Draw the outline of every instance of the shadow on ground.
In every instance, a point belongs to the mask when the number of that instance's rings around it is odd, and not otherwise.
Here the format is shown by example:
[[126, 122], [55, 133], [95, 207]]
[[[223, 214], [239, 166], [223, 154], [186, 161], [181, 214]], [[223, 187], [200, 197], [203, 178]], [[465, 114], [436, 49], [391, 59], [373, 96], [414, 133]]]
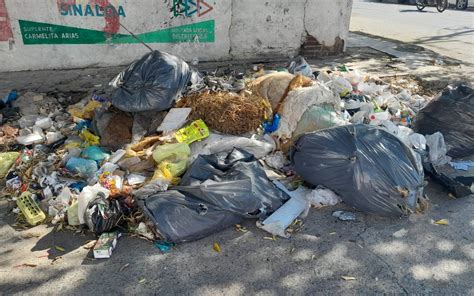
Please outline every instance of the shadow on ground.
[[[358, 213], [358, 222], [342, 222], [331, 216], [332, 211], [347, 208], [342, 205], [320, 210], [311, 210], [302, 230], [290, 239], [265, 240], [267, 234], [254, 226], [254, 222], [248, 220], [244, 224], [250, 232], [244, 233], [229, 229], [199, 241], [178, 245], [171, 253], [163, 254], [150, 243], [136, 238], [126, 237], [120, 240], [112, 258], [103, 260], [89, 259], [90, 251], [77, 247], [84, 243], [86, 237], [70, 233], [52, 232], [47, 240], [41, 238], [34, 247], [42, 250], [52, 242], [62, 244], [71, 251], [54, 263], [17, 271], [15, 275], [9, 274], [7, 282], [2, 284], [2, 291], [6, 293], [47, 293], [53, 291], [64, 294], [81, 295], [90, 293], [125, 294], [159, 294], [163, 293], [205, 295], [223, 294], [227, 295], [317, 293], [346, 294], [384, 293], [397, 294], [429, 293], [442, 294], [470, 294], [474, 255], [474, 222], [472, 197], [453, 200], [439, 187], [433, 184], [426, 191], [432, 202], [431, 209], [425, 215], [413, 215], [408, 219], [389, 219]], [[434, 225], [430, 222], [442, 218], [450, 220], [449, 226]], [[211, 246], [218, 241], [223, 253], [216, 253]], [[354, 281], [344, 281], [343, 276], [355, 277]]]

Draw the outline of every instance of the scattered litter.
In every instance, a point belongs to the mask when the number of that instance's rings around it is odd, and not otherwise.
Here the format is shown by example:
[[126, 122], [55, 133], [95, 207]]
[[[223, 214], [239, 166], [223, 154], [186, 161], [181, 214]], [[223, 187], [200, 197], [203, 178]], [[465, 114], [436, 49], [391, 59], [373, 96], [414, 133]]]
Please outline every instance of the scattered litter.
[[[100, 238], [85, 243], [82, 248], [93, 249], [94, 258], [110, 258], [120, 235], [116, 230], [125, 229], [133, 236], [146, 239], [163, 252], [170, 252], [176, 244], [204, 238], [229, 226], [244, 234], [249, 231], [241, 224], [244, 219], [254, 219], [259, 227], [273, 235], [262, 238], [275, 242], [277, 236], [288, 238], [303, 229], [305, 217], [311, 209], [337, 205], [342, 201], [360, 211], [390, 216], [400, 216], [423, 212], [429, 205], [423, 194], [425, 172], [446, 187], [451, 199], [471, 194], [474, 189], [473, 173], [473, 130], [472, 89], [464, 85], [447, 88], [433, 100], [418, 93], [419, 87], [410, 86], [410, 80], [384, 80], [341, 65], [328, 69], [314, 69], [301, 57], [293, 58], [286, 68], [267, 69], [262, 64], [242, 72], [220, 67], [212, 71], [197, 72], [179, 57], [159, 51], [152, 51], [133, 63], [111, 80], [113, 91], [96, 83], [96, 89], [81, 98], [57, 93], [10, 92], [0, 101], [0, 179], [6, 183], [1, 193], [17, 203], [10, 212], [18, 216], [18, 225], [26, 229], [44, 222], [56, 225], [55, 231], [90, 231]], [[332, 215], [343, 221], [356, 221], [354, 212], [334, 211]], [[220, 244], [214, 243], [213, 249], [221, 254]], [[448, 225], [446, 218], [433, 224]], [[55, 245], [55, 251], [66, 252], [64, 248]], [[194, 57], [192, 65], [200, 65]], [[344, 280], [356, 280], [345, 275]]]
[[257, 222], [257, 226], [262, 229], [274, 235], [277, 235], [281, 237], [288, 238], [290, 234], [286, 233], [286, 229], [290, 226], [297, 217], [301, 215], [304, 211], [308, 209], [310, 205], [308, 200], [305, 195], [295, 191], [291, 192], [285, 188], [283, 184], [277, 181], [274, 181], [275, 186], [290, 196], [290, 199], [282, 206], [278, 209], [271, 215], [262, 222]]
[[154, 243], [154, 244], [159, 250], [165, 253], [166, 253], [172, 250], [172, 249], [175, 245], [174, 243], [170, 243], [165, 241], [159, 240]]
[[341, 276], [342, 279], [346, 281], [351, 281], [356, 280], [356, 278], [351, 276]]
[[216, 242], [214, 242], [213, 246], [213, 250], [217, 252], [217, 253], [221, 253], [222, 251], [220, 245]]
[[328, 189], [322, 188], [317, 188], [307, 193], [307, 197], [312, 206], [318, 208], [326, 206], [333, 206], [341, 202], [342, 200], [340, 196], [339, 196], [334, 192]]
[[102, 233], [99, 237], [93, 249], [94, 258], [97, 259], [110, 258], [114, 249], [115, 249], [117, 244], [118, 238], [122, 237], [121, 236], [121, 233], [117, 232], [111, 232], [109, 233]]
[[448, 163], [452, 166], [451, 167], [457, 170], [461, 170], [466, 171], [470, 170], [470, 168], [474, 168], [474, 161], [453, 161]]
[[90, 240], [88, 241], [82, 246], [83, 248], [88, 250], [93, 249], [97, 242], [97, 240]]
[[439, 219], [441, 220], [437, 220], [433, 222], [434, 224], [441, 225], [449, 225], [449, 220], [445, 219]]
[[342, 211], [334, 211], [332, 214], [333, 217], [337, 217], [339, 220], [344, 221], [357, 221], [356, 214], [352, 212]]
[[125, 270], [125, 269], [131, 264], [127, 263], [126, 264], [122, 266], [119, 270], [121, 272]]
[[236, 224], [234, 225], [236, 230], [243, 233], [247, 233], [248, 231], [248, 229], [239, 224]]
[[157, 131], [166, 134], [176, 130], [182, 127], [186, 122], [188, 117], [192, 110], [191, 108], [171, 108], [161, 124], [158, 128]]

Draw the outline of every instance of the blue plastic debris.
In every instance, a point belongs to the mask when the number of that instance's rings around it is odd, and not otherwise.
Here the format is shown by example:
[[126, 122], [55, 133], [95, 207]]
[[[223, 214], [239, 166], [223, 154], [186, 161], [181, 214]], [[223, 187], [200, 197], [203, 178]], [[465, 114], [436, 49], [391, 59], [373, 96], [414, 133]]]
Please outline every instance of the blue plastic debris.
[[165, 241], [159, 240], [157, 241], [155, 241], [154, 245], [161, 251], [165, 253], [171, 251], [172, 247], [176, 246], [175, 245], [174, 243], [170, 243]]
[[264, 130], [264, 133], [267, 134], [275, 132], [278, 129], [280, 121], [280, 117], [279, 114], [275, 114], [272, 121], [268, 121], [264, 122], [263, 126]]

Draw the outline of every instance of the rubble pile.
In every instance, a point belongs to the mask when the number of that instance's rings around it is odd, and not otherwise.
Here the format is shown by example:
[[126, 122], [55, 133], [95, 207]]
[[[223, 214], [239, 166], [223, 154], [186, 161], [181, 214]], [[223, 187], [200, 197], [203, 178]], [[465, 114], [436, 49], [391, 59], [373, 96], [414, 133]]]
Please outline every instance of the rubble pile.
[[[472, 193], [474, 164], [469, 158], [473, 152], [474, 91], [466, 86], [451, 87], [435, 98], [421, 96], [399, 86], [391, 86], [378, 79], [343, 66], [315, 71], [301, 58], [292, 61], [287, 69], [269, 70], [257, 67], [243, 74], [228, 71], [224, 74], [198, 72], [178, 57], [156, 51], [146, 55], [117, 75], [110, 84], [115, 89], [109, 97], [92, 94], [73, 105], [42, 94], [11, 92], [5, 96], [0, 107], [0, 174], [3, 195], [15, 202], [14, 212], [27, 224], [60, 223], [91, 231], [102, 238], [94, 253], [100, 258], [109, 258], [117, 239], [125, 229], [162, 246], [199, 239], [245, 219], [256, 219], [258, 227], [275, 235], [289, 237], [287, 229], [298, 218], [304, 217], [311, 207], [333, 206], [341, 201], [359, 211], [386, 216], [404, 216], [423, 211], [427, 203], [423, 192], [425, 172], [443, 184], [454, 194], [461, 196]], [[347, 222], [356, 215], [344, 212]]]

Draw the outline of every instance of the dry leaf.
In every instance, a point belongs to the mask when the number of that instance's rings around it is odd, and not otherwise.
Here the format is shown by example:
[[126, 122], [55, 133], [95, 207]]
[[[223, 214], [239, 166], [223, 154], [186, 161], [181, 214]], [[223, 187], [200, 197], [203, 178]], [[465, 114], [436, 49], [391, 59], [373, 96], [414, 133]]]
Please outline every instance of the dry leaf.
[[349, 281], [356, 280], [356, 278], [351, 276], [341, 276], [342, 279], [346, 281]]
[[235, 230], [245, 233], [248, 232], [247, 228], [242, 226], [243, 225], [237, 224], [235, 226]]
[[119, 271], [121, 272], [129, 266], [129, 263], [125, 264], [125, 265], [121, 267]]
[[24, 263], [19, 265], [14, 266], [15, 268], [22, 267], [37, 267], [37, 265], [35, 264]]
[[217, 242], [216, 241], [213, 245], [214, 252], [215, 251], [219, 253], [221, 253], [222, 249], [221, 251], [221, 248]]
[[55, 249], [62, 252], [65, 252], [65, 249], [63, 247], [59, 246], [55, 246]]
[[434, 224], [441, 225], [449, 225], [449, 221], [446, 219], [441, 219], [436, 221], [435, 220]]

